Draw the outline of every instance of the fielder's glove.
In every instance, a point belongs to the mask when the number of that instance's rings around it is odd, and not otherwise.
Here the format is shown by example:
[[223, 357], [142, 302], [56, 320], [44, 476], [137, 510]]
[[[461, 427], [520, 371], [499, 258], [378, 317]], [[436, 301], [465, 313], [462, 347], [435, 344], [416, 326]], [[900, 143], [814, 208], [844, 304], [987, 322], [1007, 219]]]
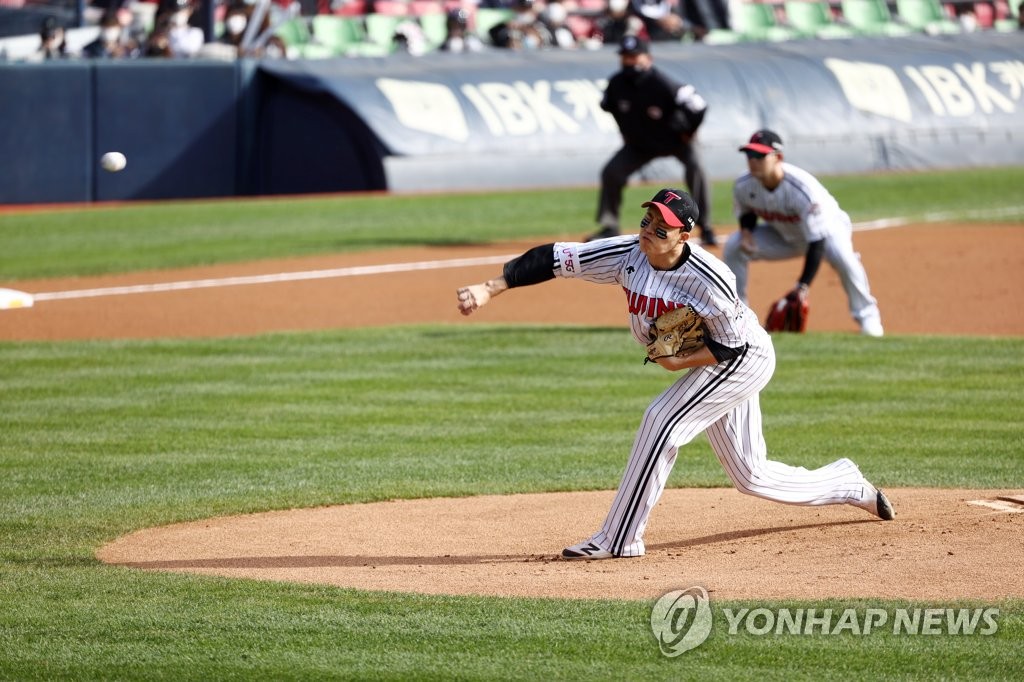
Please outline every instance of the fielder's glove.
[[801, 333], [805, 331], [809, 312], [809, 302], [806, 296], [801, 296], [795, 292], [791, 292], [773, 303], [769, 310], [764, 327], [767, 332], [792, 332]]
[[672, 356], [685, 357], [695, 352], [704, 346], [704, 327], [703, 320], [691, 306], [687, 305], [667, 312], [657, 318], [651, 331], [654, 339], [647, 345], [647, 356], [646, 362]]

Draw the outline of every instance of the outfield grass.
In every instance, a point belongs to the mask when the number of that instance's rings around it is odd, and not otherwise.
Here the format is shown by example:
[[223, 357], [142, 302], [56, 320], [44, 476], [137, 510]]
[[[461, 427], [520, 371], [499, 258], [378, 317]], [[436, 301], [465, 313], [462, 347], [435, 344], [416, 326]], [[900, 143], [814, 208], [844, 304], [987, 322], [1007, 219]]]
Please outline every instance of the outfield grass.
[[[649, 603], [386, 596], [340, 589], [153, 574], [99, 565], [92, 557], [97, 546], [132, 529], [221, 514], [408, 497], [612, 488], [617, 484], [639, 414], [667, 377], [644, 366], [624, 330], [475, 326], [457, 330], [439, 327], [276, 335], [213, 341], [2, 343], [4, 439], [0, 447], [0, 558], [0, 677], [10, 679], [185, 678], [578, 678], [582, 668], [599, 679], [746, 679], [768, 675], [820, 680], [825, 673], [898, 678], [928, 672], [966, 678], [1009, 679], [1024, 653], [1024, 612], [1018, 602], [1001, 603], [1000, 631], [993, 637], [779, 637], [727, 636], [720, 628], [704, 646], [680, 659], [662, 659], [648, 627]], [[881, 485], [1019, 487], [1024, 476], [1021, 422], [1024, 339], [972, 339], [968, 356], [957, 338], [885, 338], [819, 334], [779, 339], [780, 368], [763, 400], [770, 451], [789, 462], [815, 466], [848, 454]], [[729, 485], [702, 438], [681, 451], [670, 486]]]
[[[649, 627], [650, 603], [417, 596], [136, 571], [99, 564], [92, 556], [99, 545], [133, 529], [223, 514], [408, 497], [615, 488], [641, 411], [668, 378], [642, 363], [625, 329], [469, 325], [279, 334], [234, 339], [0, 344], [0, 679], [722, 679], [1017, 679], [1024, 654], [1024, 601], [1000, 601], [999, 632], [991, 637], [803, 636], [727, 635], [722, 609], [781, 605], [715, 603], [716, 629], [707, 643], [675, 660], [661, 657]], [[849, 455], [881, 486], [1024, 487], [1024, 339], [889, 336], [878, 341], [840, 333], [778, 338], [778, 374], [762, 397], [770, 453], [790, 463], [814, 466]], [[480, 241], [589, 231], [595, 190], [439, 197], [359, 198], [196, 202], [0, 216], [0, 274], [12, 279], [124, 271], [408, 244]], [[953, 210], [966, 220], [979, 204], [1012, 210], [1024, 172], [1001, 170], [837, 181], [837, 193], [858, 220]], [[706, 442], [701, 438], [680, 452], [670, 486], [728, 485]], [[903, 602], [794, 602], [793, 606], [895, 608]], [[630, 187], [626, 203], [639, 204], [651, 191]], [[715, 204], [728, 216], [727, 195], [719, 189]], [[961, 604], [952, 586], [947, 604]]]

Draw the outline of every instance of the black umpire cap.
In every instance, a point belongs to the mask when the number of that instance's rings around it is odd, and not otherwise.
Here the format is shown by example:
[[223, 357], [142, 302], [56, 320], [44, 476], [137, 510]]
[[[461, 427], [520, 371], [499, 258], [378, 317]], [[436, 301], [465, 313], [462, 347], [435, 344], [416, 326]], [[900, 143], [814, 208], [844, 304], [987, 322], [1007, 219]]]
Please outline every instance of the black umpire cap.
[[649, 41], [635, 35], [627, 35], [621, 40], [618, 55], [628, 55], [649, 54]]

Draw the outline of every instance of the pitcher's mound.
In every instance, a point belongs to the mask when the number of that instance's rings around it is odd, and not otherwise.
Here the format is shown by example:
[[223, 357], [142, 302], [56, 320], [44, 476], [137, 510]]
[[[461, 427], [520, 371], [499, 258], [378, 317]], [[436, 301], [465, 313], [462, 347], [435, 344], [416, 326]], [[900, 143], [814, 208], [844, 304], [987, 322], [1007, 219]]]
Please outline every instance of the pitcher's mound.
[[293, 510], [212, 519], [134, 532], [103, 547], [96, 554], [102, 561], [144, 569], [198, 573], [251, 579], [319, 583], [363, 589], [422, 593], [579, 598], [653, 599], [670, 590], [701, 585], [719, 599], [865, 597], [941, 600], [1024, 597], [1024, 506], [1007, 500], [1022, 490], [886, 489], [898, 516], [886, 523], [854, 507], [799, 507], [776, 504], [743, 495], [732, 489], [669, 489], [654, 511], [645, 537], [648, 553], [644, 558], [579, 562], [558, 559], [561, 548], [586, 538], [601, 524], [615, 491], [424, 499]]

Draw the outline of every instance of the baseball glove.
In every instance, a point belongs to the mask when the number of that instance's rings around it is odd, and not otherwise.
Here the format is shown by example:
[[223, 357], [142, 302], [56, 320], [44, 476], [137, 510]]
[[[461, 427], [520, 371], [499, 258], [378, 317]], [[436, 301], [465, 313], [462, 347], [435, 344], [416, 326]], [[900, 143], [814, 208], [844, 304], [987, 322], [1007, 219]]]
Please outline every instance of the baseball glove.
[[659, 358], [673, 356], [686, 357], [704, 346], [704, 326], [702, 318], [691, 306], [687, 305], [667, 312], [657, 318], [651, 331], [654, 339], [647, 345], [647, 361], [653, 361]]
[[809, 301], [805, 298], [801, 299], [798, 295], [792, 293], [781, 298], [772, 304], [769, 310], [764, 327], [769, 332], [788, 332], [803, 333], [806, 328], [809, 311]]

